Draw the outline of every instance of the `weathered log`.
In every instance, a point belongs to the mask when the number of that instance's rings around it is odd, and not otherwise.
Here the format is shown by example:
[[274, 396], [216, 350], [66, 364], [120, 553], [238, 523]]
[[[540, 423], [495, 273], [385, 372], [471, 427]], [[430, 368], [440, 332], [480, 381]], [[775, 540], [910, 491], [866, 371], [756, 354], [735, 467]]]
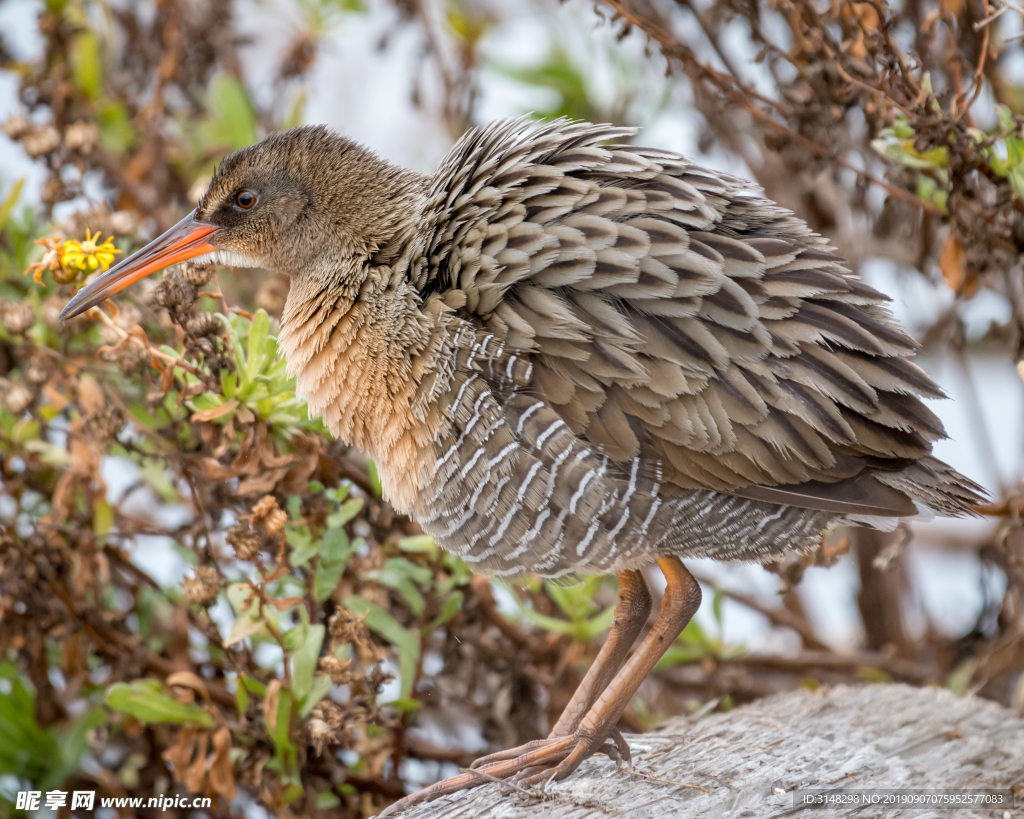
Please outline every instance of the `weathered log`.
[[742, 817], [912, 817], [922, 819], [1019, 816], [1012, 803], [978, 805], [951, 811], [946, 807], [900, 808], [880, 804], [862, 809], [793, 805], [795, 789], [1016, 789], [1018, 803], [1024, 793], [1024, 718], [992, 702], [972, 697], [958, 697], [942, 689], [879, 684], [787, 693], [702, 718], [675, 718], [649, 734], [627, 736], [633, 755], [633, 770], [619, 769], [606, 756], [593, 757], [566, 781], [530, 790], [492, 783], [405, 811], [403, 819], [595, 819], [618, 817], [629, 819], [738, 819]]

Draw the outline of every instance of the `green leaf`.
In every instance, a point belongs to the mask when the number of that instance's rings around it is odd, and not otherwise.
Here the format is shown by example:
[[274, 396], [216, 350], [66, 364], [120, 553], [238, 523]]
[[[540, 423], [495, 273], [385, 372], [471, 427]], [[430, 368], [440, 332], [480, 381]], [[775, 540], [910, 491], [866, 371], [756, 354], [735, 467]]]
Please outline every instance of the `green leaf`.
[[240, 679], [236, 685], [235, 694], [236, 706], [239, 716], [244, 716], [248, 709], [251, 699], [246, 687]]
[[610, 606], [599, 614], [587, 620], [578, 626], [577, 630], [572, 632], [575, 637], [584, 642], [591, 640], [608, 630], [611, 626], [614, 619], [615, 612], [614, 607]]
[[103, 68], [98, 39], [92, 31], [86, 30], [76, 36], [72, 44], [70, 56], [73, 80], [89, 99], [94, 100], [98, 98], [102, 89], [103, 81]]
[[575, 65], [566, 51], [559, 47], [554, 47], [543, 64], [535, 67], [522, 68], [505, 65], [495, 65], [498, 71], [521, 83], [555, 91], [560, 99], [558, 104], [539, 110], [536, 114], [545, 119], [567, 116], [574, 119], [593, 120], [595, 111], [590, 99], [586, 76], [579, 66]]
[[448, 580], [438, 584], [437, 591], [443, 593], [460, 586], [466, 585], [472, 577], [473, 573], [462, 559], [455, 555], [446, 552], [442, 552], [441, 557], [444, 568], [449, 575]]
[[363, 508], [363, 498], [351, 498], [343, 503], [338, 511], [329, 516], [327, 522], [329, 527], [334, 528], [342, 527], [356, 517]]
[[385, 565], [379, 570], [372, 570], [366, 573], [367, 578], [399, 592], [403, 597], [411, 610], [417, 617], [421, 616], [425, 608], [425, 600], [415, 584], [429, 585], [433, 579], [433, 572], [428, 568], [414, 563], [404, 558], [394, 558], [387, 561]]
[[610, 607], [593, 618], [584, 621], [576, 620], [566, 620], [542, 614], [531, 608], [527, 607], [522, 610], [530, 620], [546, 630], [558, 633], [565, 633], [580, 641], [586, 641], [601, 633], [609, 628], [614, 618], [614, 608]]
[[388, 559], [383, 568], [388, 571], [394, 572], [398, 576], [405, 577], [417, 583], [426, 585], [431, 583], [433, 577], [433, 573], [430, 568], [420, 565], [402, 557]]
[[106, 703], [112, 710], [132, 716], [144, 723], [194, 724], [206, 728], [214, 728], [214, 721], [211, 715], [194, 703], [186, 703], [180, 702], [163, 693], [163, 685], [157, 680], [137, 680], [130, 684], [116, 682], [106, 690]]
[[224, 367], [220, 372], [221, 389], [224, 397], [229, 400], [235, 397], [238, 386], [237, 374]]
[[366, 578], [399, 592], [415, 616], [420, 618], [425, 608], [425, 601], [422, 595], [410, 579], [385, 568], [378, 570], [371, 570], [365, 573]]
[[599, 575], [587, 577], [582, 583], [574, 585], [565, 585], [548, 581], [544, 583], [545, 591], [565, 615], [575, 622], [590, 616], [599, 608], [593, 599], [604, 582], [604, 577]]
[[0, 667], [0, 678], [8, 680], [10, 687], [9, 693], [0, 693], [0, 770], [35, 781], [46, 775], [58, 753], [56, 740], [51, 733], [43, 730], [37, 722], [34, 692], [25, 686], [12, 663], [3, 663]]
[[217, 146], [233, 149], [242, 148], [257, 141], [256, 118], [247, 91], [235, 76], [223, 72], [216, 75], [211, 83], [208, 101], [208, 106], [212, 116], [210, 121], [204, 124], [201, 133], [208, 147]]
[[412, 699], [412, 691], [421, 650], [421, 637], [418, 630], [407, 629], [402, 626], [387, 612], [375, 604], [357, 595], [351, 595], [345, 599], [345, 606], [357, 614], [367, 613], [365, 625], [397, 648], [401, 683], [401, 696], [405, 699]]
[[304, 641], [292, 656], [292, 688], [297, 700], [300, 704], [305, 701], [310, 692], [325, 633], [324, 625], [317, 624], [308, 627]]
[[121, 103], [114, 100], [104, 99], [96, 104], [95, 120], [100, 132], [100, 144], [103, 149], [116, 156], [123, 155], [133, 148], [137, 140], [137, 134], [131, 122], [131, 118], [126, 108]]
[[270, 318], [266, 310], [260, 309], [256, 313], [249, 331], [247, 354], [248, 358], [246, 372], [247, 378], [250, 382], [261, 372], [268, 361], [267, 342], [270, 330]]
[[863, 666], [858, 669], [857, 676], [860, 680], [870, 683], [889, 683], [893, 682], [893, 678], [885, 671], [878, 668], [867, 666]]
[[255, 635], [265, 630], [266, 625], [262, 618], [255, 617], [248, 614], [243, 614], [236, 618], [233, 624], [230, 632], [224, 643], [225, 647], [233, 645], [247, 638]]
[[266, 685], [251, 677], [241, 672], [239, 678], [243, 686], [252, 694], [261, 698], [266, 696], [267, 690]]
[[960, 663], [949, 676], [947, 679], [946, 687], [953, 693], [958, 696], [965, 696], [969, 690], [973, 678], [978, 667], [978, 659], [970, 658]]
[[[33, 418], [20, 418], [13, 426], [10, 431], [9, 436], [12, 441], [19, 444], [26, 445], [33, 443], [43, 443], [38, 440], [40, 429], [40, 422]], [[61, 462], [64, 463], [66, 459], [61, 458]]]
[[0, 206], [0, 231], [6, 226], [12, 210], [19, 198], [25, 183], [25, 178], [20, 178], [14, 182]]
[[[278, 693], [278, 705], [273, 730], [268, 722], [266, 727], [275, 749], [274, 758], [268, 763], [267, 767], [278, 771], [288, 780], [294, 784], [297, 772], [297, 748], [290, 735], [292, 705], [293, 701], [291, 692], [286, 688], [281, 688]], [[291, 801], [298, 797], [294, 793], [294, 789], [289, 788]], [[300, 784], [299, 791], [300, 796], [302, 790]]]
[[320, 564], [314, 576], [314, 592], [318, 602], [324, 602], [333, 592], [344, 571], [345, 566], [349, 558], [358, 546], [358, 542], [351, 543], [343, 527], [325, 530], [320, 551]]
[[387, 703], [401, 713], [408, 713], [416, 710], [422, 707], [423, 703], [416, 699], [400, 697]]
[[714, 618], [718, 624], [720, 631], [723, 626], [723, 609], [725, 596], [721, 589], [717, 588], [713, 589], [712, 604], [712, 610]]
[[333, 689], [333, 684], [329, 676], [325, 674], [318, 674], [313, 679], [309, 690], [299, 709], [299, 716], [303, 718], [309, 714], [318, 702], [320, 702]]
[[948, 150], [943, 146], [937, 147], [925, 153], [920, 152], [915, 149], [911, 140], [907, 140], [900, 142], [889, 142], [883, 139], [877, 139], [872, 142], [872, 147], [878, 152], [892, 161], [910, 168], [925, 169], [945, 168], [948, 163]]
[[318, 794], [316, 800], [316, 806], [318, 810], [330, 810], [339, 807], [341, 803], [340, 797], [332, 791], [325, 791]]
[[1020, 199], [1024, 199], [1024, 168], [1020, 167], [1009, 169], [1008, 178], [1015, 194]]
[[368, 628], [377, 633], [391, 644], [398, 645], [407, 637], [407, 630], [402, 626], [385, 610], [373, 603], [358, 595], [351, 595], [345, 599], [345, 606], [355, 613], [367, 615], [365, 623]]
[[368, 457], [367, 460], [367, 468], [369, 475], [371, 485], [374, 495], [378, 498], [382, 497], [382, 486], [375, 462], [372, 458]]
[[939, 187], [938, 183], [930, 177], [920, 173], [917, 178], [916, 193], [921, 200], [933, 204], [942, 212], [946, 212], [946, 207], [948, 200], [948, 192]]
[[244, 375], [247, 371], [247, 362], [239, 331], [239, 327], [247, 327], [248, 323], [244, 318], [233, 314], [230, 318], [218, 313], [217, 317], [223, 322], [226, 328], [230, 345], [234, 355], [236, 370], [243, 381], [239, 388], [247, 387], [249, 379]]
[[313, 539], [307, 528], [303, 527], [299, 529], [289, 529], [286, 533], [286, 542], [291, 548], [291, 563], [294, 568], [301, 568], [320, 552], [321, 542]]
[[445, 600], [440, 613], [431, 623], [424, 627], [422, 631], [423, 635], [426, 636], [452, 619], [461, 609], [464, 599], [464, 595], [459, 591], [453, 591]]
[[93, 531], [98, 535], [104, 535], [110, 532], [113, 526], [114, 520], [114, 512], [112, 507], [105, 501], [100, 501], [95, 506], [93, 512]]
[[398, 548], [405, 552], [414, 553], [436, 554], [438, 548], [432, 536], [424, 534], [424, 535], [404, 537], [397, 541]]
[[48, 776], [42, 778], [35, 783], [44, 791], [58, 788], [65, 780], [80, 769], [83, 756], [90, 751], [88, 738], [90, 732], [106, 723], [108, 716], [104, 708], [98, 705], [91, 708], [75, 720], [59, 740], [59, 750]]
[[225, 642], [225, 646], [230, 646], [248, 637], [253, 636], [265, 630], [267, 621], [277, 627], [278, 623], [276, 611], [271, 607], [264, 607], [261, 612], [258, 599], [247, 583], [235, 583], [228, 586], [227, 597], [237, 615], [229, 635]]
[[894, 128], [892, 129], [893, 135], [900, 139], [910, 139], [914, 137], [914, 131], [906, 116], [902, 114], [897, 114]]

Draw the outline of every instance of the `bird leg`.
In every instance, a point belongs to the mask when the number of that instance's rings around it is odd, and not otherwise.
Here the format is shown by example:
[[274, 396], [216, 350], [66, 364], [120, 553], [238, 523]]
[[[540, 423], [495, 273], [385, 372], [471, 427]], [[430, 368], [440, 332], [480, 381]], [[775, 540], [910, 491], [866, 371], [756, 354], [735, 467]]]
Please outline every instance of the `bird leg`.
[[[573, 733], [586, 713], [622, 666], [633, 644], [646, 623], [651, 611], [651, 597], [641, 573], [635, 570], [625, 570], [618, 573], [619, 592], [612, 625], [602, 648], [546, 739], [552, 739]], [[492, 763], [521, 756], [525, 752], [546, 744], [546, 740], [537, 740], [518, 747], [482, 757], [472, 764], [472, 769], [479, 769]], [[629, 759], [628, 745], [618, 735], [614, 741], [620, 756]]]
[[618, 573], [619, 594], [612, 625], [605, 642], [581, 683], [550, 733], [549, 738], [567, 735], [575, 731], [584, 716], [623, 665], [630, 650], [646, 623], [651, 611], [652, 603], [651, 596], [641, 573], [635, 570], [626, 570]]
[[[701, 600], [700, 586], [677, 557], [666, 557], [657, 561], [668, 582], [657, 620], [640, 646], [608, 684], [571, 733], [530, 743], [514, 758], [495, 761], [477, 769], [489, 778], [510, 779], [515, 777], [520, 786], [563, 779], [571, 774], [583, 760], [602, 749], [614, 730], [619, 718], [640, 685], [696, 612]], [[472, 771], [445, 780], [409, 796], [390, 806], [381, 816], [387, 816], [411, 806], [484, 783], [484, 778]], [[595, 676], [595, 687], [603, 671], [599, 670]]]

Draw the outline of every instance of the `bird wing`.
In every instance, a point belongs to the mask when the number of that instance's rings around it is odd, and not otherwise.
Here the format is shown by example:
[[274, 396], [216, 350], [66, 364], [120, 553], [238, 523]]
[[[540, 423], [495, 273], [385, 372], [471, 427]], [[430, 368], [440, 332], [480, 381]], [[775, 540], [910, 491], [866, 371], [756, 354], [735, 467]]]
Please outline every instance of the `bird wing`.
[[523, 119], [501, 122], [467, 133], [440, 168], [426, 209], [422, 256], [410, 274], [421, 293], [440, 293], [447, 304], [529, 356], [533, 366], [530, 390], [544, 398], [575, 432], [624, 465], [637, 458], [681, 489], [702, 488], [806, 507], [867, 514], [914, 514], [907, 496], [871, 478], [878, 471], [896, 471], [927, 455], [944, 428], [917, 396], [941, 397], [938, 387], [908, 358], [918, 345], [894, 324], [882, 295], [853, 275], [829, 246], [792, 213], [765, 199], [750, 182], [702, 168], [677, 153], [622, 144], [633, 129], [561, 121], [538, 127]]

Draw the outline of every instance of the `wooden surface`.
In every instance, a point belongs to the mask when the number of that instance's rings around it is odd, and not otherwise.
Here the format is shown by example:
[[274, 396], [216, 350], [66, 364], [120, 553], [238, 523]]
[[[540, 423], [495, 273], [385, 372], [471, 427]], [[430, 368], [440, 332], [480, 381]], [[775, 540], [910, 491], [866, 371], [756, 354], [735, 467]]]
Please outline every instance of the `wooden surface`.
[[[894, 810], [882, 808], [849, 809], [794, 808], [794, 788], [1007, 788], [1015, 785], [1024, 796], [1024, 718], [994, 703], [971, 697], [961, 698], [941, 689], [879, 684], [783, 694], [732, 711], [696, 719], [677, 717], [647, 735], [628, 735], [636, 774], [620, 770], [604, 755], [590, 759], [565, 782], [549, 785], [545, 791], [519, 792], [493, 783], [405, 811], [403, 819], [593, 819], [608, 817], [635, 819], [724, 819], [786, 817], [912, 817], [918, 819], [1024, 816], [1024, 810], [983, 808]], [[700, 786], [705, 792], [672, 782]]]

